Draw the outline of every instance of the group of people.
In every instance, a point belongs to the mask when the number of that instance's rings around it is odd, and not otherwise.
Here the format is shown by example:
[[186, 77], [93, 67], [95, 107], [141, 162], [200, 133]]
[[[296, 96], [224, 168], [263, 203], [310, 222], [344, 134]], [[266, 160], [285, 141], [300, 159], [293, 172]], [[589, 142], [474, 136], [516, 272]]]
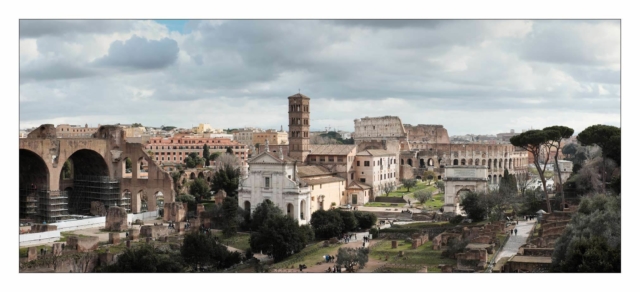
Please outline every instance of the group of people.
[[335, 266], [331, 267], [328, 267], [328, 268], [326, 272], [329, 273], [341, 273], [341, 267], [339, 266]]
[[335, 258], [334, 256], [326, 255], [324, 256], [325, 260], [326, 263], [330, 262], [334, 262]]
[[524, 218], [525, 222], [526, 221], [534, 220], [535, 218], [535, 216], [531, 215], [525, 215]]
[[405, 213], [412, 214], [412, 211], [408, 209], [406, 210], [402, 210], [401, 213]]
[[513, 234], [514, 236], [514, 232], [517, 237], [517, 231], [518, 231], [516, 227], [515, 229], [511, 229], [510, 231], [512, 236]]
[[343, 239], [345, 243], [349, 243], [350, 240], [355, 236], [356, 241], [357, 239], [357, 235], [355, 234], [345, 234], [343, 237]]

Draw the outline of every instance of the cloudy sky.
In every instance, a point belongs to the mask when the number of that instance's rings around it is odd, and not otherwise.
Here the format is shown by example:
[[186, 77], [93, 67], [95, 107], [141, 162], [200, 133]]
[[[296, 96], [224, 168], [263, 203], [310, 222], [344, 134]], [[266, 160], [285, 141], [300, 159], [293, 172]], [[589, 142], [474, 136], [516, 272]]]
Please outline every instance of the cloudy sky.
[[287, 97], [300, 91], [311, 98], [311, 129], [330, 128], [353, 131], [353, 119], [388, 115], [400, 117], [405, 124], [444, 124], [450, 135], [489, 134], [561, 124], [572, 127], [578, 132], [592, 124], [620, 125], [620, 21], [526, 21], [376, 20], [255, 20], [204, 21], [154, 20], [108, 20], [62, 21], [20, 20], [20, 129], [45, 123], [90, 125], [138, 122], [150, 126], [171, 125], [185, 128], [205, 122], [219, 129], [252, 126], [267, 128], [287, 127]]

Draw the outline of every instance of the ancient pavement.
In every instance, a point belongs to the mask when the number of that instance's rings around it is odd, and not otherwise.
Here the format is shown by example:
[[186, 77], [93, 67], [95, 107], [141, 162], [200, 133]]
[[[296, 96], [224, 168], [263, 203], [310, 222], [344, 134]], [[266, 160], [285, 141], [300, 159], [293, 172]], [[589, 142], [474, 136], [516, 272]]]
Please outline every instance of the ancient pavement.
[[502, 250], [495, 259], [495, 262], [497, 262], [502, 258], [506, 257], [510, 257], [516, 254], [521, 246], [525, 244], [528, 237], [530, 233], [534, 228], [537, 220], [531, 220], [529, 221], [519, 221], [519, 224], [514, 228], [518, 230], [517, 236], [515, 234], [510, 237]]

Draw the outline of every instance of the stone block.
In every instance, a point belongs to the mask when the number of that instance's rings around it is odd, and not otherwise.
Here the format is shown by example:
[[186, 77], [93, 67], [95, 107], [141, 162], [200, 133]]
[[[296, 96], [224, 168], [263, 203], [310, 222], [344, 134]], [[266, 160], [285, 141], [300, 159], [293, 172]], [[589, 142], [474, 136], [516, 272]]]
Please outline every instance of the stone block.
[[412, 242], [412, 249], [417, 249], [419, 245], [417, 238], [416, 240], [415, 238]]
[[203, 204], [197, 204], [196, 207], [196, 215], [199, 217], [202, 212], [205, 212], [205, 208]]
[[397, 241], [395, 240], [394, 239], [391, 243], [391, 247], [392, 249], [396, 249], [397, 247]]
[[57, 226], [56, 225], [40, 224], [35, 224], [31, 226], [31, 233], [37, 233], [42, 232], [53, 231], [57, 230]]
[[179, 222], [175, 223], [175, 230], [180, 233], [182, 233], [186, 230], [186, 226], [187, 222]]
[[330, 239], [329, 242], [331, 244], [335, 244], [339, 242], [339, 240], [335, 237], [334, 237]]
[[90, 207], [90, 214], [96, 216], [105, 216], [107, 215], [107, 211], [105, 207], [104, 203], [103, 203], [99, 201], [92, 201]]
[[163, 217], [164, 221], [173, 222], [181, 222], [185, 220], [186, 218], [187, 210], [182, 202], [172, 202], [168, 203], [164, 203], [164, 212]]
[[111, 232], [110, 234], [109, 232], [109, 244], [113, 244], [116, 245], [120, 243], [120, 233], [115, 232]]
[[157, 238], [161, 236], [165, 236], [168, 235], [168, 228], [169, 227], [165, 226], [145, 225], [141, 227], [140, 232], [140, 236], [142, 237], [146, 237]]
[[127, 231], [128, 225], [126, 209], [122, 207], [110, 206], [107, 212], [105, 224], [105, 229], [108, 231]]
[[128, 240], [135, 240], [139, 239], [140, 235], [140, 229], [133, 228], [128, 230], [129, 236]]
[[53, 250], [53, 254], [54, 256], [58, 256], [62, 255], [63, 249], [63, 243], [53, 243], [52, 250]]
[[39, 250], [35, 247], [30, 247], [28, 248], [27, 261], [29, 261], [36, 260], [38, 256]]
[[80, 252], [86, 252], [96, 250], [98, 246], [99, 241], [99, 237], [95, 236], [80, 237], [76, 236], [72, 236], [67, 239], [67, 245], [70, 249], [79, 251]]

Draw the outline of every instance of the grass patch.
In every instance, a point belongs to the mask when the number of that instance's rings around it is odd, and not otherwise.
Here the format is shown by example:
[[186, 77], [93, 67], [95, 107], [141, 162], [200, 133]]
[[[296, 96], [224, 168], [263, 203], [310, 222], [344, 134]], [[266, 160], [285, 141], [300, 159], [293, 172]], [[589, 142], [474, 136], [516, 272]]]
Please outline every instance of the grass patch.
[[68, 237], [75, 236], [79, 238], [88, 237], [90, 237], [89, 236], [81, 234], [75, 234], [71, 231], [67, 231], [69, 232], [60, 232], [60, 239], [55, 241], [56, 242], [66, 242]]
[[[40, 250], [42, 249], [46, 249], [48, 254], [53, 252], [53, 248], [51, 246], [43, 245], [38, 245], [40, 246], [36, 246], [36, 248], [38, 255], [40, 254]], [[24, 258], [28, 257], [28, 251], [29, 247], [20, 247], [19, 250], [19, 258]]]
[[222, 244], [244, 251], [250, 248], [250, 242], [249, 244], [250, 234], [238, 233], [237, 234], [230, 237], [226, 237], [221, 233], [223, 232], [219, 231], [214, 233], [214, 235], [219, 237]]
[[271, 268], [281, 269], [290, 268], [292, 265], [295, 269], [301, 264], [306, 264], [307, 268], [316, 265], [317, 262], [324, 262], [321, 257], [324, 255], [330, 255], [337, 256], [337, 251], [343, 245], [340, 243], [332, 245], [327, 247], [323, 247], [323, 243], [320, 242], [315, 244], [309, 245], [303, 249], [300, 253], [293, 255], [290, 257], [279, 263], [274, 264]]
[[[456, 265], [456, 260], [445, 258], [441, 258], [441, 251], [432, 249], [432, 242], [427, 242], [415, 250], [411, 249], [411, 244], [404, 244], [408, 245], [408, 249], [400, 249], [400, 245], [398, 249], [391, 249], [391, 240], [383, 240], [383, 242], [372, 249], [370, 257], [383, 261], [384, 261], [386, 256], [388, 256], [388, 262], [393, 263], [423, 265], [427, 265], [429, 271], [436, 268], [440, 264]], [[404, 251], [406, 258], [402, 257], [398, 257], [398, 251]]]
[[414, 268], [404, 267], [388, 266], [383, 268], [379, 271], [376, 273], [415, 273], [419, 271], [418, 269]]
[[374, 202], [370, 202], [364, 205], [367, 207], [378, 207], [397, 208], [405, 208], [403, 207], [407, 204], [405, 203], [390, 203]]

